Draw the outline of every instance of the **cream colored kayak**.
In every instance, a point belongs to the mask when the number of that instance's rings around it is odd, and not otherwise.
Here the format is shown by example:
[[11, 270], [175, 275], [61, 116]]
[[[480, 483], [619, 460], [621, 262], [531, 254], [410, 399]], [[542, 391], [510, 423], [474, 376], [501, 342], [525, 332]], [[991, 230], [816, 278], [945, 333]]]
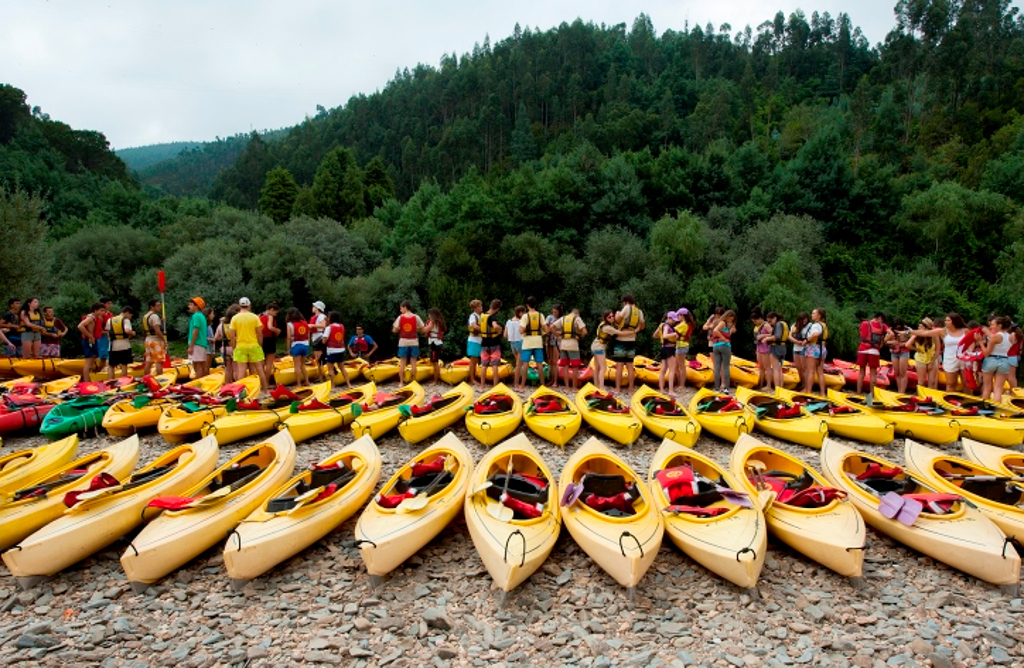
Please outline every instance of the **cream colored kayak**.
[[870, 413], [862, 407], [841, 403], [821, 395], [800, 392], [776, 387], [775, 394], [780, 398], [801, 406], [811, 414], [821, 417], [827, 423], [830, 433], [872, 444], [887, 444], [894, 438], [894, 425], [878, 416]]
[[74, 434], [63, 439], [47, 443], [38, 447], [16, 451], [0, 457], [0, 499], [26, 486], [32, 479], [43, 476], [69, 462], [77, 455], [80, 439]]
[[528, 398], [524, 407], [524, 421], [529, 429], [542, 438], [558, 446], [565, 446], [578, 432], [582, 424], [582, 417], [569, 398], [555, 390], [541, 385]]
[[[114, 403], [104, 415], [102, 425], [111, 436], [125, 436], [144, 429], [157, 427], [161, 416], [166, 409], [180, 405], [183, 399], [189, 399], [188, 395], [176, 393], [175, 388], [167, 388], [167, 396], [159, 396], [152, 398], [144, 406], [136, 407], [134, 398], [130, 398]], [[203, 393], [216, 393], [224, 382], [224, 373], [214, 373], [186, 384], [187, 388], [197, 390]]]
[[1006, 476], [1024, 476], [1024, 453], [1018, 451], [991, 445], [963, 437], [961, 444], [967, 459], [987, 468], [995, 470]]
[[272, 493], [269, 499], [241, 522], [228, 538], [223, 555], [227, 573], [236, 589], [305, 549], [325, 536], [358, 511], [373, 492], [382, 470], [382, 457], [371, 437], [363, 436], [293, 478]]
[[[295, 370], [294, 360], [290, 355], [275, 359], [274, 368], [274, 380], [277, 385], [291, 386], [296, 384], [298, 379]], [[306, 374], [309, 380], [316, 380], [320, 378], [321, 374], [321, 368], [311, 356], [306, 360], [305, 367]]]
[[517, 393], [510, 391], [502, 382], [495, 387], [486, 392], [474, 401], [472, 408], [466, 415], [466, 425], [468, 430], [478, 441], [487, 446], [493, 446], [507, 438], [517, 429], [522, 420], [524, 411], [523, 402]]
[[369, 434], [375, 440], [379, 439], [397, 426], [402, 418], [400, 410], [401, 405], [414, 405], [422, 401], [425, 395], [423, 388], [418, 383], [413, 382], [392, 392], [378, 391], [372, 398], [372, 403], [352, 407], [355, 418], [351, 423], [353, 433], [356, 438]]
[[216, 396], [218, 403], [206, 404], [200, 401], [186, 402], [166, 408], [158, 420], [158, 431], [165, 440], [171, 443], [181, 442], [200, 432], [202, 427], [227, 414], [226, 402], [233, 398], [243, 397], [253, 399], [259, 395], [261, 382], [258, 376], [251, 375], [233, 383], [222, 385], [218, 390]]
[[1024, 486], [1012, 480], [1003, 472], [985, 467], [966, 459], [955, 457], [907, 439], [904, 448], [904, 458], [908, 469], [928, 482], [941, 491], [961, 495], [971, 502], [1010, 538], [1018, 544], [1024, 543]]
[[526, 435], [520, 433], [488, 451], [473, 472], [464, 506], [467, 527], [477, 551], [498, 588], [509, 592], [530, 577], [546, 560], [558, 539], [562, 522], [558, 506], [558, 488], [551, 472]]
[[638, 387], [631, 398], [630, 405], [632, 411], [646, 428], [660, 438], [668, 439], [688, 447], [693, 447], [700, 436], [701, 426], [688, 411], [682, 403], [647, 386], [643, 385]]
[[[742, 435], [732, 451], [730, 469], [750, 495], [769, 492], [769, 501], [764, 510], [770, 531], [789, 546], [839, 574], [848, 577], [861, 577], [866, 538], [866, 528], [863, 518], [844, 493], [839, 494], [821, 475], [805, 462], [748, 435]], [[757, 474], [751, 462], [759, 462], [766, 470]]]
[[26, 481], [19, 490], [8, 492], [0, 503], [0, 549], [8, 549], [50, 522], [61, 516], [65, 510], [64, 499], [66, 493], [88, 490], [94, 478], [105, 473], [119, 480], [128, 476], [137, 463], [139, 452], [139, 441], [137, 436], [132, 436], [107, 448], [85, 456]]
[[474, 391], [468, 383], [461, 383], [453, 389], [422, 404], [411, 405], [406, 408], [400, 408], [404, 418], [398, 423], [398, 429], [402, 437], [410, 444], [415, 444], [464, 419], [467, 407], [473, 403]]
[[893, 426], [895, 434], [911, 438], [917, 438], [939, 444], [955, 441], [959, 436], [959, 423], [952, 419], [946, 411], [939, 409], [934, 411], [925, 407], [918, 410], [906, 410], [896, 407], [890, 407], [876, 401], [868, 408], [863, 397], [829, 388], [827, 392], [829, 398], [841, 404], [862, 409], [881, 418]]
[[472, 454], [454, 434], [449, 433], [407, 463], [387, 482], [362, 513], [355, 529], [355, 538], [370, 577], [385, 576], [427, 544], [459, 514], [469, 486], [473, 465]]
[[[630, 588], [637, 585], [656, 557], [663, 538], [665, 526], [660, 512], [651, 502], [650, 491], [639, 476], [605, 444], [592, 437], [569, 458], [559, 479], [559, 488], [563, 497], [581, 492], [574, 502], [561, 506], [563, 522], [575, 540], [592, 559], [621, 585]], [[614, 508], [595, 509], [606, 504], [614, 504]]]
[[320, 435], [340, 429], [353, 421], [352, 407], [356, 404], [369, 403], [376, 392], [376, 384], [370, 382], [351, 389], [336, 387], [323, 403], [311, 398], [301, 404], [297, 413], [290, 412], [282, 417], [283, 422], [277, 429], [288, 429], [297, 444]]
[[922, 479], [908, 474], [895, 464], [872, 454], [856, 451], [827, 438], [821, 453], [823, 474], [837, 487], [846, 491], [853, 503], [871, 526], [910, 547], [966, 573], [993, 584], [1017, 588], [1020, 576], [1021, 560], [1014, 549], [1008, 547], [1005, 534], [978, 510], [971, 507], [960, 496], [936, 510], [931, 503], [922, 503], [920, 514], [914, 519], [913, 507], [901, 507], [898, 512], [907, 513], [906, 522], [884, 516], [881, 511], [883, 498], [890, 493], [896, 495], [887, 497], [891, 501], [905, 504], [909, 494], [937, 494], [937, 490]]
[[62, 516], [46, 525], [3, 554], [3, 558], [11, 573], [26, 588], [40, 579], [51, 576], [108, 546], [143, 522], [142, 512], [148, 502], [157, 497], [182, 492], [197, 483], [215, 468], [219, 451], [215, 439], [206, 438], [196, 443], [178, 446], [139, 469], [123, 482], [121, 487], [77, 503], [64, 511]]
[[689, 557], [709, 570], [743, 589], [755, 588], [762, 569], [767, 549], [767, 526], [756, 495], [747, 494], [749, 508], [721, 494], [719, 489], [724, 488], [743, 493], [744, 489], [731, 474], [714, 461], [666, 437], [652, 459], [648, 477], [654, 506], [662, 513], [669, 538]]
[[[167, 509], [147, 525], [131, 543], [121, 558], [121, 564], [135, 591], [144, 591], [147, 585], [157, 581], [223, 540], [236, 525], [258, 507], [291, 475], [296, 459], [296, 447], [289, 433], [282, 430], [272, 437], [241, 452], [184, 493], [182, 497], [196, 500], [177, 509]], [[161, 499], [156, 499], [149, 504], [154, 507]]]

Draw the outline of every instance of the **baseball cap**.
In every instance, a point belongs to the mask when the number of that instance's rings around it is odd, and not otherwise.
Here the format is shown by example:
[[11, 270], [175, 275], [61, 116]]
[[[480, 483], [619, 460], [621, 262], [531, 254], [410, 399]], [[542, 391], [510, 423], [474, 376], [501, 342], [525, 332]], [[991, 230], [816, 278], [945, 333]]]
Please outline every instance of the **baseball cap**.
[[685, 308], [680, 308], [680, 309], [676, 311], [676, 316], [681, 319], [684, 316], [689, 314], [690, 312]]
[[190, 299], [191, 302], [195, 303], [200, 310], [205, 309], [205, 300], [201, 297], [197, 296]]
[[678, 314], [674, 311], [670, 311], [666, 314], [666, 318], [671, 321], [677, 321], [680, 319], [679, 318]]
[[320, 311], [325, 311], [326, 307], [323, 301], [315, 301], [312, 305]]
[[247, 297], [243, 297], [238, 301], [239, 305], [244, 307], [251, 306], [251, 302], [249, 298]]

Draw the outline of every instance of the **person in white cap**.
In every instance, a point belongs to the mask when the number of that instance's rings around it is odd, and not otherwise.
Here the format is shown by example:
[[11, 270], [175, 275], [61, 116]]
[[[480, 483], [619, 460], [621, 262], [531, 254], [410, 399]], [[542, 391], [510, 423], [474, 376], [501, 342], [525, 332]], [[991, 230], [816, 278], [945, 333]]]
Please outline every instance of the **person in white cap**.
[[317, 365], [321, 366], [323, 362], [323, 357], [326, 351], [326, 343], [324, 340], [324, 333], [329, 323], [329, 319], [325, 313], [326, 307], [323, 301], [317, 300], [312, 305], [312, 314], [309, 320], [311, 332], [311, 345]]
[[681, 392], [686, 387], [687, 356], [689, 352], [691, 338], [696, 328], [695, 320], [689, 310], [685, 308], [681, 308], [676, 311], [678, 321], [675, 327], [677, 334], [675, 356], [676, 371], [675, 378]]
[[240, 310], [230, 321], [230, 331], [229, 336], [234, 347], [233, 358], [237, 366], [237, 377], [242, 378], [247, 375], [254, 373], [259, 376], [261, 383], [261, 394], [267, 393], [269, 386], [268, 379], [263, 363], [265, 358], [262, 348], [262, 324], [258, 316], [251, 311], [251, 301], [246, 297], [242, 297], [238, 302]]

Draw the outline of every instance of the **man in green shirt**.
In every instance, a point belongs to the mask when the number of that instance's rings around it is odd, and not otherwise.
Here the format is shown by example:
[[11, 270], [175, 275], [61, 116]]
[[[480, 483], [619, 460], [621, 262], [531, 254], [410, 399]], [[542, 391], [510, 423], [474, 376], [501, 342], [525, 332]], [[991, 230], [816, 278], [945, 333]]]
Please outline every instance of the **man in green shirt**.
[[207, 333], [208, 325], [206, 317], [203, 312], [205, 301], [202, 297], [193, 297], [189, 303], [188, 308], [191, 315], [188, 327], [188, 357], [192, 364], [195, 371], [195, 378], [200, 378], [209, 374], [209, 363], [207, 351], [208, 343]]

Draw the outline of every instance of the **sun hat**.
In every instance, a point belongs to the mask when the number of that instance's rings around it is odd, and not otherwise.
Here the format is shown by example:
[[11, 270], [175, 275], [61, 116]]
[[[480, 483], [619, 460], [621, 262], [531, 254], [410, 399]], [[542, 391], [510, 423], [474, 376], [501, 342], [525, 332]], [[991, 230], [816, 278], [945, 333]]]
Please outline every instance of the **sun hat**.
[[320, 311], [322, 312], [326, 310], [326, 307], [323, 301], [317, 301], [313, 302], [312, 306], [316, 308]]
[[251, 302], [249, 298], [247, 297], [242, 297], [238, 302], [240, 306], [247, 307], [251, 306]]
[[927, 328], [930, 329], [934, 327], [934, 323], [932, 319], [928, 317], [923, 317], [920, 322]]
[[198, 296], [191, 298], [191, 302], [196, 304], [199, 309], [202, 310], [205, 308], [205, 300], [201, 297]]

